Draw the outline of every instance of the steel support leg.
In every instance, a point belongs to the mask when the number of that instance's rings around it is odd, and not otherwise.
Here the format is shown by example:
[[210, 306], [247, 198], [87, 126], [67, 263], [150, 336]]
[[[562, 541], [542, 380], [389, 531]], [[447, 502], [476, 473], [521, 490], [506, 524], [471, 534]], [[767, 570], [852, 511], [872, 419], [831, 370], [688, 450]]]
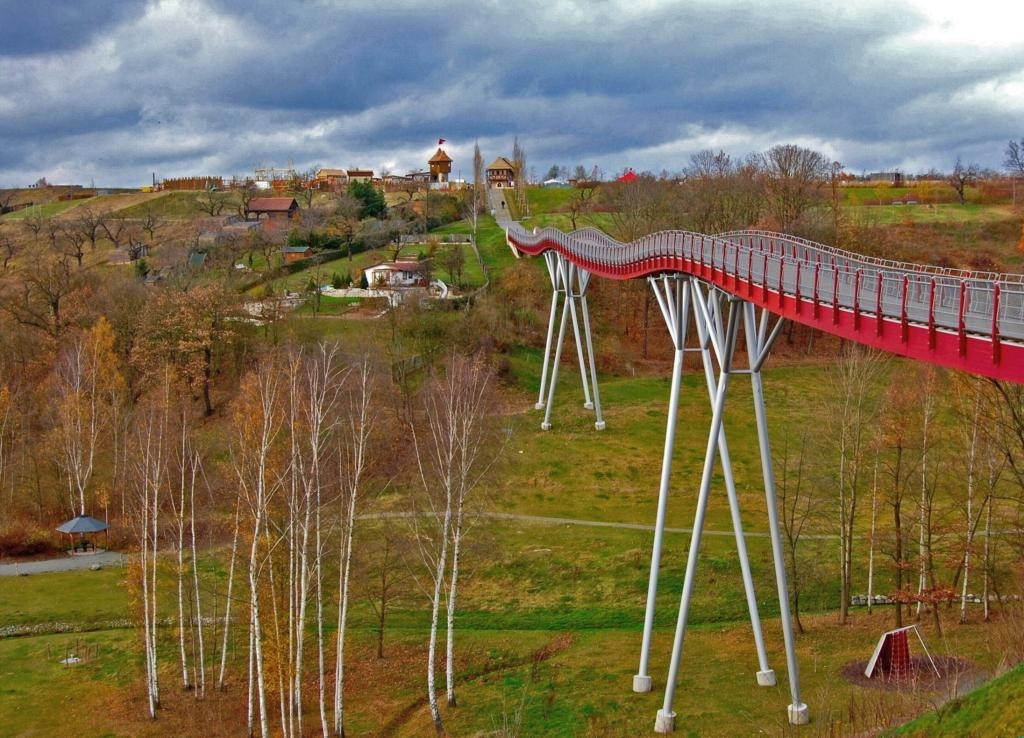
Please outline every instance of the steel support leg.
[[[535, 409], [547, 409], [541, 427], [545, 430], [551, 429], [551, 410], [568, 319], [571, 314], [573, 332], [577, 350], [585, 409], [595, 409], [596, 419], [595, 428], [602, 431], [605, 427], [598, 392], [596, 364], [586, 293], [590, 275], [555, 252], [549, 251], [544, 255], [552, 285], [552, 298], [539, 392]], [[559, 331], [553, 359], [554, 329], [560, 296], [564, 300]], [[580, 327], [580, 313], [582, 313], [583, 332]]]
[[559, 275], [557, 271], [558, 254], [554, 252], [545, 252], [544, 256], [552, 286], [552, 297], [541, 378], [538, 399], [534, 409], [542, 409], [545, 405], [545, 395], [547, 387], [548, 369], [551, 356], [551, 351], [554, 335], [554, 329], [559, 297]]
[[[756, 676], [757, 682], [760, 686], [774, 686], [776, 682], [775, 672], [769, 667], [757, 601], [752, 578], [740, 513], [739, 504], [723, 421], [718, 440], [718, 454], [721, 461], [741, 571], [759, 666]], [[702, 345], [701, 353], [709, 399], [713, 402], [717, 390], [711, 353], [706, 336], [707, 329], [698, 320], [698, 330]], [[725, 358], [720, 358], [720, 364], [725, 362]]]
[[578, 270], [576, 266], [566, 261], [566, 268], [565, 281], [570, 308], [574, 337], [576, 345], [581, 378], [584, 396], [584, 409], [593, 409], [594, 405], [590, 397], [588, 378], [588, 368], [584, 356], [583, 342], [580, 330], [580, 319], [577, 312], [576, 301], [582, 298], [582, 290], [577, 294], [577, 282]]
[[688, 557], [663, 705], [657, 713], [654, 730], [659, 733], [671, 732], [675, 725], [675, 714], [672, 710], [672, 706], [682, 653], [683, 644], [695, 578], [696, 567], [712, 478], [719, 435], [722, 425], [731, 358], [735, 345], [737, 328], [740, 312], [735, 303], [732, 300], [723, 343], [725, 349], [721, 355], [726, 363], [722, 366], [713, 405], [712, 418]]
[[774, 474], [771, 457], [760, 367], [778, 328], [767, 342], [763, 341], [765, 323], [759, 332], [755, 325], [755, 306], [747, 302], [744, 306], [744, 327], [747, 339], [748, 356], [751, 363], [751, 375], [753, 398], [762, 466], [780, 610], [792, 702], [788, 709], [788, 720], [793, 725], [806, 724], [809, 718], [807, 705], [801, 701], [798, 666], [789, 603], [789, 593], [778, 517]]
[[569, 313], [569, 304], [571, 297], [567, 292], [563, 306], [560, 326], [553, 364], [551, 370], [551, 376], [546, 410], [544, 419], [541, 425], [542, 430], [550, 430], [551, 426], [550, 422], [555, 389], [557, 382], [557, 378], [562, 349], [564, 342], [566, 326]]
[[603, 418], [598, 385], [596, 362], [593, 346], [592, 333], [586, 294], [586, 286], [584, 283], [580, 298], [586, 344], [590, 367], [591, 383], [593, 394], [593, 405], [595, 412], [595, 430], [605, 430], [606, 425]]
[[660, 281], [664, 286], [665, 296], [659, 292], [659, 280], [649, 279], [650, 284], [658, 301], [675, 347], [670, 396], [654, 535], [639, 668], [633, 679], [633, 692], [649, 692], [653, 686], [649, 671], [649, 659], [664, 530], [678, 412], [685, 343], [685, 333], [688, 323], [689, 293], [683, 280], [677, 277], [670, 284], [669, 280]]

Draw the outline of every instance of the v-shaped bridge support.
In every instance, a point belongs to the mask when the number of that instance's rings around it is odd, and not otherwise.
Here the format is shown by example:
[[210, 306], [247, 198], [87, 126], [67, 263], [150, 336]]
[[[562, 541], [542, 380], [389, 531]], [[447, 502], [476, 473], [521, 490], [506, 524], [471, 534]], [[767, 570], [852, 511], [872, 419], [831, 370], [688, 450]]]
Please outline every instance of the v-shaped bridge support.
[[[807, 707], [800, 701], [799, 678], [789, 607], [787, 582], [778, 520], [760, 370], [781, 327], [781, 319], [769, 330], [769, 313], [762, 311], [759, 321], [754, 305], [703, 284], [697, 279], [677, 274], [649, 278], [675, 348], [670, 400], [639, 670], [633, 681], [634, 692], [650, 691], [652, 684], [648, 673], [650, 648], [676, 428], [684, 352], [697, 350], [701, 355], [712, 412], [712, 416], [663, 704], [656, 717], [655, 732], [665, 733], [674, 730], [675, 714], [672, 709], [695, 578], [696, 568], [716, 457], [721, 461], [758, 660], [757, 683], [767, 687], [775, 684], [775, 673], [768, 665], [724, 427], [725, 405], [730, 378], [736, 374], [749, 374], [751, 378], [777, 585], [792, 700], [788, 720], [795, 725], [808, 722]], [[737, 368], [734, 364], [741, 324], [746, 337], [748, 368]], [[697, 330], [700, 348], [686, 349], [686, 332], [691, 315]]]
[[[584, 395], [584, 407], [595, 411], [595, 428], [602, 431], [605, 427], [600, 402], [590, 320], [586, 294], [590, 278], [589, 272], [577, 266], [555, 251], [545, 251], [544, 257], [552, 285], [552, 297], [539, 394], [536, 409], [547, 409], [541, 426], [542, 430], [550, 430], [552, 405], [568, 320], [571, 315]], [[559, 302], [561, 302], [561, 317], [556, 344], [554, 338]], [[552, 349], [554, 345], [554, 356], [552, 361]]]

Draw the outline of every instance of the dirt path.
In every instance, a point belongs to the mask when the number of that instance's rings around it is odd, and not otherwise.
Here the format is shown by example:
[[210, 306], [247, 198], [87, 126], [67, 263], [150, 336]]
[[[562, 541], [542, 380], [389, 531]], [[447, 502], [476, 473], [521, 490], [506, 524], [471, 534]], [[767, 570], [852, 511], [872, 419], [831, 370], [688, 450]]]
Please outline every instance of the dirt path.
[[123, 566], [123, 554], [111, 551], [100, 551], [100, 552], [81, 554], [54, 559], [20, 562], [9, 564], [0, 564], [0, 576], [17, 576], [50, 572], [57, 572], [88, 569], [94, 565], [105, 566]]

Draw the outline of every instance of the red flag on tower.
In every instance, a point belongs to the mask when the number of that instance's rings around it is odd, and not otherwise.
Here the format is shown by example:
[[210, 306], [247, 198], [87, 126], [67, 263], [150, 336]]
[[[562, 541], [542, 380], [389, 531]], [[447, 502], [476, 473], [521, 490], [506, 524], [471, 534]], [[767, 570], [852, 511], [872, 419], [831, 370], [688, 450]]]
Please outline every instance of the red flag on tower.
[[439, 138], [438, 142], [438, 146], [439, 146], [443, 145], [446, 141], [447, 140], [443, 138]]

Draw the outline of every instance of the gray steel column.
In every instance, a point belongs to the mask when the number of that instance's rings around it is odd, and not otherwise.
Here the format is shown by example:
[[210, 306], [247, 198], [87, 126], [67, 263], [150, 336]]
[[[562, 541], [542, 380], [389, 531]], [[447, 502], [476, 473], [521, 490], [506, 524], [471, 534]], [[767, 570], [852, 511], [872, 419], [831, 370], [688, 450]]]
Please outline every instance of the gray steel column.
[[723, 417], [732, 357], [735, 347], [740, 311], [733, 299], [730, 299], [730, 310], [722, 342], [724, 350], [720, 354], [724, 362], [720, 369], [720, 375], [713, 406], [712, 418], [688, 557], [663, 705], [656, 715], [655, 732], [666, 733], [674, 730], [675, 718], [672, 706], [695, 577], [695, 573], [718, 443]]
[[[739, 504], [723, 420], [718, 440], [718, 453], [721, 461], [741, 571], [759, 666], [756, 676], [757, 682], [760, 686], [774, 686], [776, 682], [775, 671], [769, 667], [763, 633], [740, 514]], [[707, 329], [702, 322], [697, 320], [698, 333], [701, 339], [701, 353], [709, 399], [713, 403], [717, 388], [711, 354], [707, 344]], [[725, 357], [719, 357], [719, 364], [727, 363]], [[698, 286], [691, 283], [694, 291], [698, 290]]]
[[544, 257], [552, 285], [552, 292], [551, 305], [541, 379], [538, 398], [535, 409], [542, 409], [545, 405], [545, 395], [553, 336], [558, 302], [559, 291], [558, 287], [559, 281], [559, 275], [557, 269], [558, 252], [549, 251], [544, 253]]
[[573, 330], [577, 351], [584, 396], [584, 409], [593, 409], [594, 405], [590, 397], [587, 374], [587, 365], [584, 358], [583, 341], [580, 333], [579, 320], [576, 305], [577, 299], [582, 299], [582, 290], [577, 291], [577, 276], [579, 272], [578, 267], [570, 262], [566, 262], [566, 270], [564, 277], [570, 307]]
[[562, 349], [564, 343], [565, 333], [571, 299], [572, 299], [567, 288], [563, 305], [561, 321], [554, 359], [551, 371], [551, 375], [547, 405], [545, 412], [545, 417], [541, 425], [542, 430], [550, 430], [551, 426], [550, 421], [559, 365]]
[[600, 400], [595, 356], [593, 346], [592, 334], [586, 291], [589, 281], [589, 272], [580, 270], [580, 297], [586, 343], [590, 366], [591, 380], [593, 395], [593, 405], [595, 412], [595, 430], [605, 430], [606, 425], [603, 418]]
[[[664, 530], [678, 412], [686, 329], [688, 325], [689, 294], [683, 277], [648, 279], [660, 307], [675, 348], [667, 422], [650, 570], [640, 661], [638, 672], [633, 678], [633, 692], [650, 692], [653, 685], [649, 672], [649, 659]], [[665, 293], [664, 297], [658, 290], [659, 281], [663, 286]]]
[[767, 340], [764, 339], [766, 323], [762, 322], [759, 331], [755, 324], [755, 308], [753, 304], [744, 303], [744, 327], [750, 364], [754, 407], [757, 426], [773, 555], [790, 687], [792, 702], [788, 708], [788, 720], [793, 725], [806, 724], [809, 718], [807, 705], [801, 701], [798, 666], [789, 603], [789, 593], [778, 517], [774, 473], [772, 463], [760, 369], [781, 326], [780, 322]]

